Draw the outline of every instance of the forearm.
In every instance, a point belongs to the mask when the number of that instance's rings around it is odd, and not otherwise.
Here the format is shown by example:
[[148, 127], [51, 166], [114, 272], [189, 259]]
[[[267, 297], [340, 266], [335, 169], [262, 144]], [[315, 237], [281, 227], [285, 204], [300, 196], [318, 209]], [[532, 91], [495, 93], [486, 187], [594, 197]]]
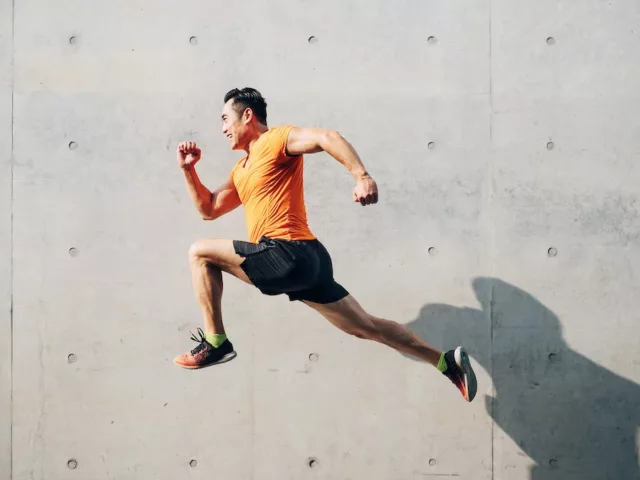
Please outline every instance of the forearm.
[[320, 146], [323, 150], [334, 158], [340, 163], [345, 166], [354, 179], [358, 180], [369, 176], [359, 156], [352, 145], [337, 132], [331, 130], [325, 134]]
[[211, 215], [212, 207], [212, 194], [201, 182], [195, 170], [195, 167], [183, 168], [183, 171], [189, 194], [196, 208], [203, 217], [207, 217]]

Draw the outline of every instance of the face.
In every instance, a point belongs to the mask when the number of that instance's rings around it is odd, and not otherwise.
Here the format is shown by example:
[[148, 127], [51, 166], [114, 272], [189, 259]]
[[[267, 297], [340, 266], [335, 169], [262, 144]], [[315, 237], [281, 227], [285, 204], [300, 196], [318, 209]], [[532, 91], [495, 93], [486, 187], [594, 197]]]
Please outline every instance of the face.
[[247, 123], [246, 119], [239, 115], [233, 107], [233, 99], [224, 105], [221, 117], [222, 119], [222, 132], [228, 139], [232, 150], [239, 150], [244, 148], [244, 138], [246, 137], [247, 127]]

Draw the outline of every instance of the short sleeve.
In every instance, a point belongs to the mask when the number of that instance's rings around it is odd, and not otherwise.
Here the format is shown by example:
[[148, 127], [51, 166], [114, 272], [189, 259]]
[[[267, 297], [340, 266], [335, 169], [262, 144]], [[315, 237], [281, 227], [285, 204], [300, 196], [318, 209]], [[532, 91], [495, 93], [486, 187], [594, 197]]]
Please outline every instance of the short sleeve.
[[288, 137], [290, 132], [296, 126], [292, 125], [285, 125], [274, 129], [269, 140], [269, 147], [277, 156], [277, 162], [281, 163], [285, 163], [297, 158], [300, 156], [292, 156], [288, 155], [286, 150]]

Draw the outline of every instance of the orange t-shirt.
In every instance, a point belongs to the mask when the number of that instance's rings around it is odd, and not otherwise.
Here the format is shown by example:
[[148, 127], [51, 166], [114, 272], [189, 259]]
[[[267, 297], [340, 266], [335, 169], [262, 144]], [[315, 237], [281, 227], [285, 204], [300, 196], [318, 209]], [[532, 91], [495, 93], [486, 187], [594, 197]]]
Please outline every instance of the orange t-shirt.
[[304, 200], [303, 181], [303, 156], [290, 157], [286, 152], [286, 146], [288, 135], [293, 126], [288, 125], [268, 129], [253, 145], [250, 154], [242, 158], [232, 169], [230, 177], [235, 186], [245, 211], [249, 240], [256, 244], [263, 235], [275, 239], [296, 240], [316, 239], [308, 227]]

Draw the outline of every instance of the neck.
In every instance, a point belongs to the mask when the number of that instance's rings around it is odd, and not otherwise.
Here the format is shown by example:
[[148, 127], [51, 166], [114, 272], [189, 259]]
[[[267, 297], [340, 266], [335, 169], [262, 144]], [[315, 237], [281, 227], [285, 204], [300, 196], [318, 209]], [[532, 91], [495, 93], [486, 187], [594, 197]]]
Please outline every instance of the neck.
[[247, 145], [244, 149], [248, 155], [250, 152], [253, 146], [259, 139], [268, 129], [269, 128], [265, 125], [260, 124], [251, 135], [251, 138]]

